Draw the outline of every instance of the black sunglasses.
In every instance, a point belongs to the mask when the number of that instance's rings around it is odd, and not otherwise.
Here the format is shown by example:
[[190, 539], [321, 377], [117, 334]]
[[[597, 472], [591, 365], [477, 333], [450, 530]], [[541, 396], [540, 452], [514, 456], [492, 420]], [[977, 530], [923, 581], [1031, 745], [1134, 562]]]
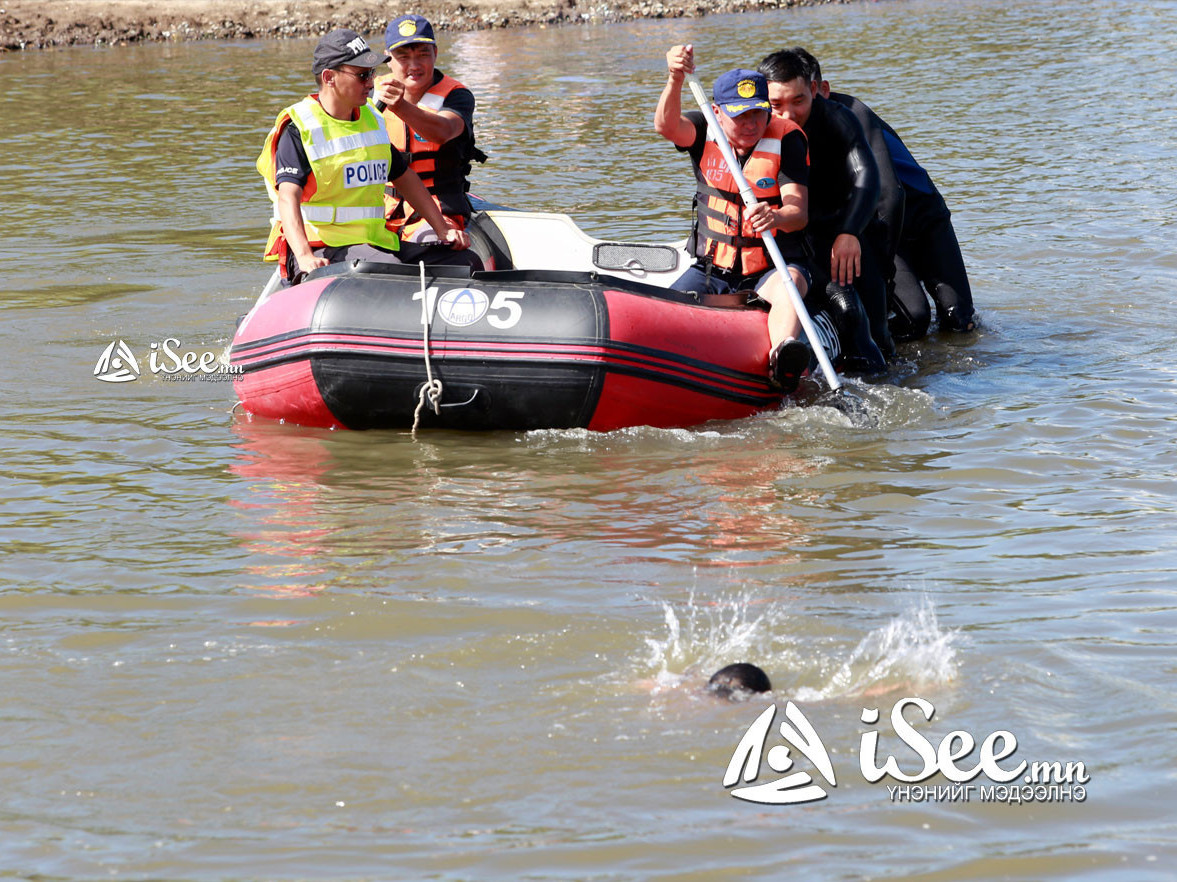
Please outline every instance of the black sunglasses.
[[367, 69], [362, 74], [350, 69], [340, 68], [336, 72], [349, 74], [355, 77], [362, 82], [368, 82], [373, 81], [377, 74], [376, 69]]

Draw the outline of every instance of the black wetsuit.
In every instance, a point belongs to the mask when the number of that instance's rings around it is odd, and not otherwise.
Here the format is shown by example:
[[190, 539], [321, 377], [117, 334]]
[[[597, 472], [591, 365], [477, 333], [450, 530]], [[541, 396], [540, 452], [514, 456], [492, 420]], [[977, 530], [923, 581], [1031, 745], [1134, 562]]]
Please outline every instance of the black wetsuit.
[[880, 119], [894, 168], [905, 190], [905, 207], [902, 231], [895, 262], [896, 268], [895, 285], [890, 305], [893, 311], [891, 332], [900, 340], [918, 339], [926, 333], [930, 323], [930, 312], [924, 289], [935, 301], [939, 325], [943, 330], [966, 331], [973, 326], [974, 307], [970, 285], [949, 210], [927, 172], [918, 164], [895, 131]]
[[889, 295], [893, 287], [895, 268], [894, 262], [900, 239], [904, 216], [905, 192], [893, 166], [886, 135], [886, 123], [867, 105], [856, 97], [843, 93], [831, 92], [828, 99], [849, 109], [862, 126], [866, 139], [879, 170], [879, 198], [874, 220], [868, 225], [866, 234], [875, 250]]
[[[807, 230], [814, 251], [816, 271], [825, 281], [830, 279], [830, 252], [837, 236], [846, 233], [859, 237], [861, 248], [861, 271], [854, 285], [869, 320], [871, 335], [884, 354], [893, 350], [887, 328], [886, 284], [877, 257], [878, 248], [871, 245], [867, 228], [875, 217], [880, 192], [879, 171], [861, 125], [849, 109], [817, 96], [804, 127], [810, 151], [809, 223]], [[842, 287], [828, 281], [827, 294], [837, 295]]]

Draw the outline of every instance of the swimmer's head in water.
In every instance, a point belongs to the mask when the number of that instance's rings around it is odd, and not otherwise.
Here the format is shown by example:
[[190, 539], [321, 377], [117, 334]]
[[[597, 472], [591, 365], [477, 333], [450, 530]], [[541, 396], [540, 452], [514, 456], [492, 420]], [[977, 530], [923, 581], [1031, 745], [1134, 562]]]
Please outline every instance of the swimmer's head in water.
[[755, 665], [747, 663], [737, 663], [726, 666], [710, 677], [707, 690], [723, 697], [733, 698], [755, 693], [769, 692], [772, 688], [768, 677], [764, 671]]

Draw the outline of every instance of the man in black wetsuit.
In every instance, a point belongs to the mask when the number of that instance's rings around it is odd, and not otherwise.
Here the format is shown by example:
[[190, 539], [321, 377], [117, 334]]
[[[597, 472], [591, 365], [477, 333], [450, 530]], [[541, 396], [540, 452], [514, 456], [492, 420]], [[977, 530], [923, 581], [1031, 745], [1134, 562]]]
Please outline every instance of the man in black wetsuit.
[[973, 300], [965, 266], [947, 206], [927, 172], [917, 162], [893, 128], [857, 97], [831, 91], [828, 80], [823, 78], [818, 60], [799, 47], [796, 52], [811, 63], [811, 79], [818, 84], [818, 94], [851, 110], [863, 126], [880, 170], [881, 191], [877, 216], [885, 228], [895, 275], [888, 279], [889, 328], [894, 339], [905, 342], [922, 338], [929, 328], [931, 316], [924, 288], [936, 304], [938, 323], [942, 331], [968, 332], [975, 328]]
[[[887, 326], [886, 285], [873, 248], [864, 246], [863, 237], [876, 212], [879, 196], [879, 171], [860, 124], [848, 110], [817, 95], [806, 63], [794, 50], [783, 50], [767, 56], [757, 69], [767, 77], [773, 113], [801, 125], [809, 141], [810, 165], [810, 205], [808, 235], [814, 249], [815, 269], [829, 280], [824, 289], [834, 311], [849, 314], [859, 298], [869, 320], [870, 335], [881, 352], [889, 355], [893, 350]], [[881, 353], [859, 344], [855, 368], [879, 370], [886, 365]]]
[[894, 166], [904, 186], [906, 199], [902, 232], [895, 260], [896, 269], [892, 324], [903, 339], [918, 339], [925, 334], [930, 323], [930, 314], [925, 289], [935, 302], [940, 331], [968, 332], [976, 328], [973, 298], [963, 258], [947, 205], [928, 174], [912, 156], [898, 135], [884, 122]]
[[863, 247], [871, 249], [877, 266], [884, 280], [888, 308], [890, 308], [895, 284], [896, 258], [904, 217], [905, 192], [893, 165], [881, 119], [865, 104], [853, 96], [830, 92], [828, 82], [823, 80], [819, 61], [803, 47], [793, 47], [790, 51], [796, 54], [807, 67], [810, 81], [818, 85], [817, 95], [847, 108], [859, 122], [879, 172], [879, 197], [874, 216], [860, 236]]

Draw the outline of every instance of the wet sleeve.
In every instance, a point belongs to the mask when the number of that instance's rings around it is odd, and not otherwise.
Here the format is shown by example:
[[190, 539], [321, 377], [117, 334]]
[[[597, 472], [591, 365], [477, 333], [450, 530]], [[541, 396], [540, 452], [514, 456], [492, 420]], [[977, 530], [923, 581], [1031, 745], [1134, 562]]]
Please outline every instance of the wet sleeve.
[[917, 162], [900, 137], [885, 121], [880, 120], [886, 145], [897, 177], [905, 187], [914, 189], [926, 194], [937, 194], [938, 192], [927, 171]]
[[397, 149], [395, 145], [390, 145], [391, 149], [391, 161], [389, 167], [388, 181], [394, 181], [402, 175], [409, 169], [409, 162], [406, 154]]
[[311, 168], [296, 127], [288, 123], [280, 134], [275, 152], [276, 184], [288, 181], [304, 188], [311, 173]]
[[475, 99], [473, 93], [467, 88], [456, 88], [447, 95], [442, 105], [442, 109], [455, 112], [462, 118], [466, 125], [466, 129], [468, 133], [473, 131], [473, 116], [475, 108]]
[[778, 174], [778, 181], [782, 187], [790, 183], [808, 187], [809, 183], [809, 167], [807, 139], [801, 130], [792, 130], [785, 135], [781, 142], [781, 155], [780, 170]]
[[860, 235], [875, 215], [880, 191], [878, 166], [871, 152], [861, 125], [850, 111], [833, 104], [830, 109], [843, 111], [828, 113], [829, 119], [839, 138], [846, 145], [845, 158], [848, 176], [851, 183], [851, 193], [838, 222], [838, 232]]
[[865, 103], [856, 99], [851, 108], [862, 125], [879, 172], [880, 192], [876, 215], [886, 230], [888, 253], [893, 256], [898, 246], [902, 225], [904, 206], [904, 191], [894, 168], [881, 119]]

